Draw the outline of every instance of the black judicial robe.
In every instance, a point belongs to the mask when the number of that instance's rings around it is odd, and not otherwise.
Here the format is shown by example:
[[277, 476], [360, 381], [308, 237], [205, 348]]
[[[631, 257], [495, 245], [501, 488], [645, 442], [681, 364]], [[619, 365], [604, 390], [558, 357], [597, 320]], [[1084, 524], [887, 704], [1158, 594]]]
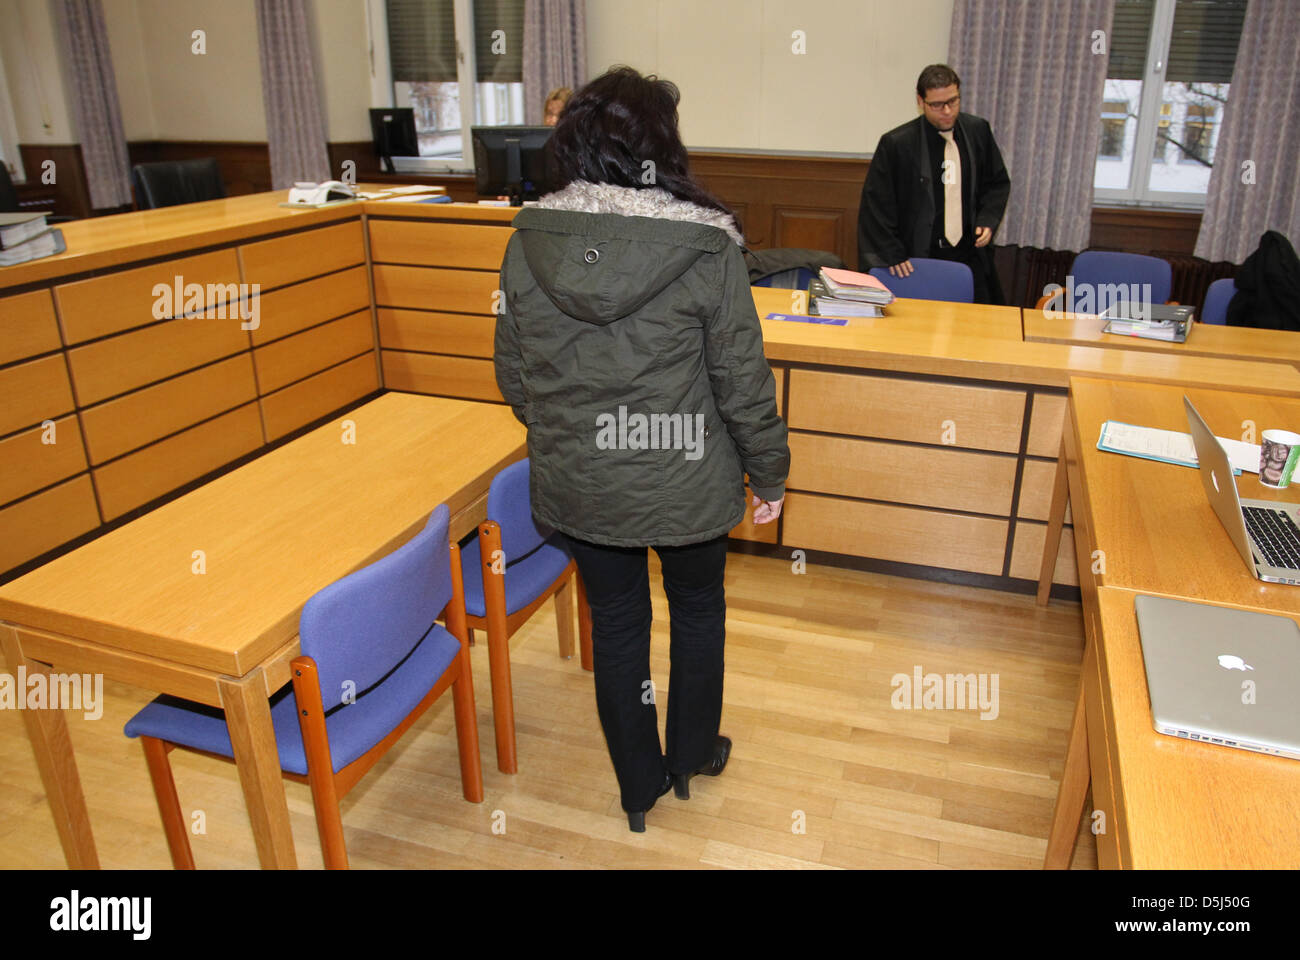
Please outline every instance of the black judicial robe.
[[[864, 272], [874, 267], [888, 267], [914, 257], [930, 257], [936, 215], [930, 151], [924, 135], [927, 118], [920, 116], [884, 134], [870, 163], [861, 198], [858, 228], [859, 269]], [[996, 229], [1003, 217], [1010, 192], [1010, 179], [987, 121], [973, 114], [959, 113], [956, 123], [969, 155], [970, 170], [963, 166], [964, 212], [974, 211], [973, 226]], [[991, 244], [973, 250], [972, 270], [982, 266], [988, 285], [997, 300], [1001, 300]]]

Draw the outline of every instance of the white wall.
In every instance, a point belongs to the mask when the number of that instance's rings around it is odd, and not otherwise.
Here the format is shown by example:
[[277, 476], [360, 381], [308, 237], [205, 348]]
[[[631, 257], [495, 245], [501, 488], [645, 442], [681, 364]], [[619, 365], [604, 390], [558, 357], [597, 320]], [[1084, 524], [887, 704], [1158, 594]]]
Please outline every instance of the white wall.
[[147, 65], [150, 58], [146, 51], [143, 32], [136, 0], [102, 0], [126, 141], [155, 140], [157, 124], [154, 111], [150, 78]]
[[[953, 2], [949, 0], [672, 0], [587, 0], [589, 78], [620, 62], [671, 80], [681, 89], [680, 122], [684, 141], [692, 148], [863, 153], [873, 152], [880, 134], [916, 116], [914, 84], [923, 66], [946, 60]], [[794, 54], [792, 33], [803, 30], [807, 53]]]

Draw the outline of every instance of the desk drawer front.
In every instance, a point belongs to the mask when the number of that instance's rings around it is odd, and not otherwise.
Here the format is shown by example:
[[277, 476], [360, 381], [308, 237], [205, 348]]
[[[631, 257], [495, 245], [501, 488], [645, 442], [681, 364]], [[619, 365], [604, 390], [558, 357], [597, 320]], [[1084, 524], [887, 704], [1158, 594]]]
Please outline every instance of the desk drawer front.
[[268, 443], [298, 428], [330, 413], [378, 389], [379, 385], [374, 356], [369, 352], [262, 398], [262, 405]]
[[374, 333], [369, 310], [365, 309], [254, 350], [259, 385], [263, 393], [267, 394], [364, 352], [374, 352]]
[[[1033, 523], [1017, 522], [1015, 526], [1015, 536], [1009, 573], [1011, 577], [1033, 580], [1039, 579], [1047, 529], [1046, 525]], [[1064, 527], [1062, 533], [1052, 582], [1077, 586], [1078, 581], [1073, 530], [1069, 527]]]
[[[1025, 460], [1022, 476], [1021, 496], [1018, 505], [1018, 515], [1023, 518], [1047, 521], [1049, 516], [1057, 464], [1033, 460]], [[1069, 502], [1067, 498], [1065, 517], [1067, 525], [1072, 522]]]
[[86, 440], [92, 463], [97, 465], [224, 412], [256, 399], [257, 391], [250, 358], [244, 353], [82, 411]]
[[4, 508], [0, 508], [0, 571], [8, 570], [61, 545], [97, 527], [101, 522], [89, 476], [83, 474], [55, 487]]
[[494, 298], [499, 288], [499, 273], [493, 272], [377, 264], [373, 267], [376, 306], [421, 309], [435, 309], [494, 317]]
[[[189, 295], [183, 287], [192, 283], [202, 287], [203, 308], [207, 308], [235, 299], [240, 281], [238, 261], [234, 249], [227, 249], [197, 256], [179, 259], [54, 287], [66, 342], [70, 345], [189, 313], [198, 313], [199, 309], [185, 310], [185, 301]], [[159, 283], [172, 292], [160, 298], [153, 292]], [[182, 278], [181, 302], [176, 303], [176, 277]], [[160, 316], [155, 316], [155, 302], [160, 300]]]
[[249, 403], [228, 413], [93, 470], [105, 521], [110, 521], [201, 476], [219, 468], [260, 447], [264, 441], [256, 403]]
[[1010, 515], [1017, 460], [1011, 457], [800, 433], [796, 431], [790, 433], [791, 469], [788, 486], [794, 489], [980, 513]]
[[249, 337], [237, 316], [224, 318], [192, 317], [168, 321], [155, 326], [72, 349], [67, 354], [80, 404], [89, 405], [249, 349]]
[[361, 220], [350, 222], [241, 246], [239, 250], [245, 282], [260, 284], [261, 292], [366, 262]]
[[790, 392], [787, 419], [791, 428], [939, 445], [950, 439], [951, 446], [1014, 453], [1019, 451], [1025, 403], [1025, 391], [978, 387], [937, 382], [795, 369], [790, 372]]
[[394, 350], [435, 353], [484, 358], [491, 358], [494, 354], [495, 318], [488, 316], [476, 316], [401, 309], [379, 308], [378, 313], [380, 341], [384, 348]]
[[316, 325], [370, 307], [370, 296], [365, 267], [361, 266], [261, 295], [259, 299], [259, 326], [251, 332], [253, 345], [259, 346]]
[[783, 543], [792, 549], [800, 548], [994, 575], [1001, 574], [1009, 521], [960, 515], [931, 510], [837, 499], [794, 492], [786, 498]]
[[499, 272], [507, 244], [514, 229], [500, 226], [484, 226], [426, 221], [386, 220], [370, 218], [371, 262], [490, 270]]
[[0, 370], [0, 436], [73, 411], [73, 399], [64, 358], [60, 353]]
[[[54, 421], [52, 434], [45, 427], [38, 426], [0, 441], [0, 504], [5, 504], [85, 470], [87, 466], [77, 417], [70, 415]], [[53, 443], [42, 442], [52, 435]]]
[[1033, 402], [1029, 435], [1026, 452], [1030, 455], [1057, 458], [1060, 452], [1067, 400], [1065, 395], [1035, 394]]
[[382, 355], [384, 384], [389, 389], [416, 393], [501, 402], [505, 400], [496, 384], [494, 366], [491, 360], [383, 350]]
[[6, 364], [62, 348], [51, 293], [45, 289], [0, 299], [0, 365]]

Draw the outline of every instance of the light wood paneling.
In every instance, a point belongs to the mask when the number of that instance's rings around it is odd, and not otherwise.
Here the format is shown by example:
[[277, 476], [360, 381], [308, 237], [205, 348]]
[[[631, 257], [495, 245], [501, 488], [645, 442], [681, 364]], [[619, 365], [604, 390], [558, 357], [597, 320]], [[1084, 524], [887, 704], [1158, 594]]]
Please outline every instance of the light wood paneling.
[[504, 400], [496, 384], [494, 366], [491, 360], [441, 356], [383, 350], [381, 353], [384, 383], [389, 390], [496, 401]]
[[490, 358], [494, 355], [495, 317], [440, 313], [424, 311], [381, 308], [377, 310], [381, 345], [387, 349], [405, 351], [427, 352], [485, 358]]
[[259, 346], [317, 324], [369, 307], [370, 299], [366, 267], [360, 266], [261, 295], [259, 301], [259, 325], [251, 331], [253, 345]]
[[0, 299], [0, 366], [5, 364], [61, 348], [61, 343], [51, 295], [46, 289]]
[[54, 443], [45, 443], [46, 429], [40, 426], [0, 441], [0, 504], [4, 504], [86, 469], [86, 459], [77, 418], [70, 415], [54, 421]]
[[250, 357], [242, 354], [81, 411], [91, 462], [97, 465], [218, 414], [257, 399], [257, 388]]
[[0, 538], [0, 570], [8, 570], [99, 526], [100, 520], [89, 476], [83, 475], [0, 510], [0, 529], [5, 533]]
[[[1036, 581], [1040, 574], [1047, 526], [1033, 523], [1016, 522], [1015, 533], [1009, 576]], [[1063, 528], [1053, 582], [1077, 587], [1078, 583], [1075, 549], [1072, 527]]]
[[0, 436], [65, 414], [73, 410], [73, 399], [64, 358], [60, 353], [0, 370]]
[[775, 391], [778, 414], [784, 417], [784, 387], [786, 372], [785, 367], [772, 367], [775, 380]]
[[[1018, 505], [1018, 516], [1023, 518], [1046, 521], [1049, 517], [1053, 483], [1057, 464], [1042, 461], [1026, 460], [1022, 475], [1020, 499]], [[1067, 500], [1065, 519], [1066, 524], [1073, 522], [1069, 504]]]
[[251, 403], [153, 445], [92, 470], [106, 522], [110, 521], [134, 508], [166, 494], [196, 478], [221, 467], [258, 448], [264, 442], [256, 404]]
[[245, 283], [260, 283], [262, 292], [365, 262], [363, 234], [359, 220], [344, 223], [241, 246], [239, 252]]
[[1026, 452], [1030, 455], [1057, 458], [1060, 452], [1062, 432], [1067, 399], [1064, 395], [1038, 394], [1034, 395], [1029, 434]]
[[371, 262], [499, 271], [504, 258], [505, 248], [514, 230], [498, 226], [378, 219], [370, 217]]
[[941, 445], [951, 421], [953, 447], [1018, 452], [1025, 404], [1024, 391], [796, 369], [791, 371], [790, 406], [786, 419], [792, 428]]
[[[57, 286], [54, 290], [66, 343], [73, 344], [188, 313], [198, 313], [198, 309], [186, 311], [184, 301], [175, 303], [176, 278], [180, 277], [181, 285], [196, 284], [203, 286], [203, 308], [233, 300], [229, 286], [240, 282], [238, 263], [234, 250], [221, 250], [210, 253], [173, 260]], [[156, 284], [162, 284], [172, 291], [169, 299], [172, 310], [154, 309], [159, 299], [154, 290]]]
[[248, 349], [249, 339], [238, 318], [187, 317], [71, 349], [67, 354], [79, 403], [89, 405]]
[[377, 389], [379, 385], [373, 356], [368, 353], [262, 398], [261, 400], [268, 443]]
[[995, 575], [1001, 575], [1009, 521], [973, 517], [907, 507], [864, 503], [806, 494], [789, 494], [785, 502], [782, 542], [792, 548], [801, 548]]
[[494, 296], [499, 288], [499, 272], [490, 272], [377, 264], [373, 268], [376, 305], [421, 309], [436, 307], [450, 311], [493, 316]]
[[255, 349], [254, 353], [259, 387], [263, 394], [269, 394], [296, 380], [304, 378], [366, 351], [374, 351], [374, 333], [369, 310], [362, 310], [339, 319]]
[[980, 513], [1010, 515], [1017, 460], [1013, 457], [806, 434], [790, 432], [791, 470], [788, 485], [793, 489]]

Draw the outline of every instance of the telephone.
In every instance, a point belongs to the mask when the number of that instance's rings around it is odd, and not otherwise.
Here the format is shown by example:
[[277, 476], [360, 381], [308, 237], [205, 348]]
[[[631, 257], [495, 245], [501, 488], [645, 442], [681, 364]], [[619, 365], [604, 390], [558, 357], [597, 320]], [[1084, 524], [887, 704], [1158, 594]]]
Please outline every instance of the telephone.
[[332, 180], [320, 183], [310, 182], [296, 182], [289, 192], [288, 201], [289, 205], [320, 205], [334, 201], [356, 198], [354, 187], [339, 180]]

